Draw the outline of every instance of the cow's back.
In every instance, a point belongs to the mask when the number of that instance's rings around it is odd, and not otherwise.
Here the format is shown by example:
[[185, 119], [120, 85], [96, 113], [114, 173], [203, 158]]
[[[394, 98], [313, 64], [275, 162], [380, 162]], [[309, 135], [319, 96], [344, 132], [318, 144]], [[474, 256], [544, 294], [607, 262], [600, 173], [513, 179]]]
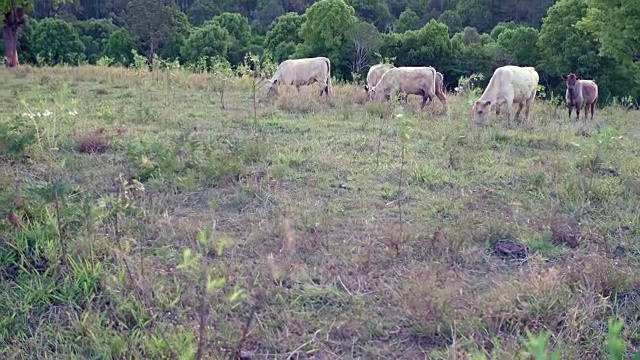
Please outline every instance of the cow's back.
[[371, 86], [375, 86], [382, 77], [389, 69], [394, 68], [394, 65], [390, 64], [376, 64], [371, 67], [367, 75], [367, 83], [371, 88]]
[[598, 94], [598, 87], [595, 81], [589, 80], [580, 79], [578, 80], [582, 96], [585, 101], [589, 103], [593, 102], [597, 100]]
[[404, 74], [402, 77], [404, 86], [410, 91], [424, 90], [431, 96], [435, 95], [436, 89], [436, 80], [437, 76], [434, 67], [403, 67]]
[[512, 94], [514, 103], [524, 101], [535, 95], [536, 88], [539, 80], [539, 76], [533, 67], [521, 67], [510, 65], [500, 67], [495, 70], [487, 89], [495, 94], [496, 97], [504, 97]]
[[314, 58], [292, 59], [283, 61], [278, 69], [282, 82], [289, 84], [304, 84], [315, 77], [319, 77], [328, 72], [328, 63], [326, 59], [322, 57], [318, 57]]

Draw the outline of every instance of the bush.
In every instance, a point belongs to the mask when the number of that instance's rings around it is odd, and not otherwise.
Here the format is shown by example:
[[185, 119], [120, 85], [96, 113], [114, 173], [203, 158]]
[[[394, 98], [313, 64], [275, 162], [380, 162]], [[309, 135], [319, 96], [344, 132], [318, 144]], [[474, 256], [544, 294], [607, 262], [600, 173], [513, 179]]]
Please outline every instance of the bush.
[[105, 19], [89, 19], [91, 20], [81, 21], [76, 23], [75, 26], [78, 32], [80, 39], [85, 46], [85, 55], [89, 64], [96, 64], [97, 60], [103, 56], [104, 54], [107, 43], [110, 37], [118, 28], [113, 24], [111, 20]]
[[[209, 23], [194, 32], [186, 41], [181, 50], [182, 56], [188, 64], [194, 64], [204, 57], [208, 57], [213, 58], [217, 56], [225, 56], [231, 44], [231, 39], [229, 34], [226, 30], [215, 23]], [[209, 62], [207, 65], [212, 66]]]
[[63, 64], [77, 65], [85, 59], [85, 46], [82, 42], [75, 28], [63, 20], [55, 18], [46, 18], [40, 22], [34, 30], [33, 39], [33, 47], [37, 60], [40, 65], [50, 65]]
[[129, 66], [133, 61], [133, 55], [132, 50], [135, 49], [135, 44], [128, 32], [124, 29], [118, 29], [110, 35], [105, 48], [104, 55], [114, 60], [118, 64], [125, 66]]

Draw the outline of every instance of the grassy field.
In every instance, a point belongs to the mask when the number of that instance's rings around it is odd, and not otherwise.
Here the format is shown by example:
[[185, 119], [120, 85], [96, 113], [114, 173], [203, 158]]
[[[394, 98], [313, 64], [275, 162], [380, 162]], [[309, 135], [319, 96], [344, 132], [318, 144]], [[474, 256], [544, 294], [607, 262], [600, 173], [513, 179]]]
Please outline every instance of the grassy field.
[[0, 357], [10, 359], [38, 358], [81, 359], [167, 358], [320, 359], [483, 359], [524, 359], [548, 335], [548, 348], [560, 350], [562, 359], [612, 359], [605, 341], [617, 318], [625, 322], [619, 338], [629, 355], [640, 348], [640, 123], [638, 113], [611, 106], [599, 109], [593, 121], [568, 120], [566, 108], [537, 101], [529, 124], [507, 124], [503, 116], [480, 127], [471, 122], [472, 95], [447, 95], [447, 110], [437, 99], [420, 112], [418, 98], [410, 95], [408, 104], [368, 103], [362, 86], [335, 84], [331, 98], [316, 98], [319, 88], [283, 89], [279, 100], [254, 103], [249, 78], [236, 79], [225, 85], [223, 109], [217, 78], [178, 71], [153, 73], [86, 66], [77, 68], [40, 68], [0, 69]]

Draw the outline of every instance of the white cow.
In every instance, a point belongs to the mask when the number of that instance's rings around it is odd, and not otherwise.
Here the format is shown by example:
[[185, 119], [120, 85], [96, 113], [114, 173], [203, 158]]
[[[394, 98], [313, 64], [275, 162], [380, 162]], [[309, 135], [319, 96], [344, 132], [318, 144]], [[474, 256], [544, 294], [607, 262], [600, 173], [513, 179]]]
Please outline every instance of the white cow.
[[394, 64], [377, 64], [370, 67], [366, 79], [367, 83], [364, 88], [368, 95], [370, 89], [376, 85], [385, 72], [394, 67]]
[[513, 103], [518, 104], [518, 109], [516, 113], [516, 119], [518, 118], [523, 107], [525, 107], [525, 121], [529, 120], [530, 111], [535, 99], [537, 86], [539, 81], [539, 76], [534, 67], [522, 67], [509, 65], [497, 68], [494, 72], [487, 87], [483, 93], [480, 99], [475, 102], [472, 107], [475, 122], [480, 124], [485, 121], [491, 105], [495, 106], [496, 114], [499, 115], [501, 105], [506, 103], [507, 120], [511, 122]]
[[377, 100], [383, 97], [389, 99], [392, 91], [397, 90], [401, 93], [409, 95], [410, 94], [419, 95], [423, 97], [421, 108], [423, 108], [428, 100], [436, 96], [436, 70], [432, 67], [394, 67], [385, 72], [376, 85], [369, 90], [370, 100]]
[[273, 91], [277, 94], [277, 89], [280, 84], [285, 85], [295, 85], [298, 91], [300, 91], [300, 86], [306, 85], [310, 85], [317, 82], [321, 83], [322, 87], [320, 92], [320, 96], [324, 93], [328, 95], [332, 92], [331, 75], [331, 67], [330, 60], [325, 57], [315, 57], [313, 58], [289, 59], [280, 63], [273, 76], [268, 82], [269, 94]]

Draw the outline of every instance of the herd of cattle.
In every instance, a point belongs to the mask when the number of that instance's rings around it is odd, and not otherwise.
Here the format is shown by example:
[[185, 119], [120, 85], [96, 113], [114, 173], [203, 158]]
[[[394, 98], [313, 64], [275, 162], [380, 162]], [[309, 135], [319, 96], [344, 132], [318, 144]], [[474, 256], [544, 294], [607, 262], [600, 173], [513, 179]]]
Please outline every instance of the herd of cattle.
[[[515, 117], [519, 117], [521, 110], [525, 108], [525, 121], [529, 120], [531, 108], [535, 100], [540, 77], [534, 67], [524, 67], [509, 65], [496, 68], [482, 96], [471, 106], [476, 123], [483, 123], [492, 105], [498, 116], [502, 105], [506, 104], [507, 121], [511, 121], [513, 104], [519, 105]], [[392, 91], [398, 91], [405, 103], [409, 94], [422, 96], [421, 109], [436, 96], [446, 106], [443, 75], [430, 66], [420, 67], [396, 67], [390, 64], [378, 64], [371, 67], [367, 76], [367, 83], [364, 87], [371, 101], [390, 99]], [[331, 77], [331, 64], [329, 59], [325, 57], [306, 58], [286, 60], [280, 63], [274, 74], [268, 82], [269, 92], [277, 92], [278, 85], [294, 85], [299, 92], [300, 86], [313, 84], [317, 82], [321, 84], [320, 96], [324, 94], [328, 95], [332, 92]], [[574, 108], [579, 120], [580, 109], [584, 107], [586, 120], [589, 110], [593, 119], [598, 94], [598, 87], [595, 81], [581, 79], [573, 73], [563, 76], [567, 87], [565, 96], [570, 116]]]

